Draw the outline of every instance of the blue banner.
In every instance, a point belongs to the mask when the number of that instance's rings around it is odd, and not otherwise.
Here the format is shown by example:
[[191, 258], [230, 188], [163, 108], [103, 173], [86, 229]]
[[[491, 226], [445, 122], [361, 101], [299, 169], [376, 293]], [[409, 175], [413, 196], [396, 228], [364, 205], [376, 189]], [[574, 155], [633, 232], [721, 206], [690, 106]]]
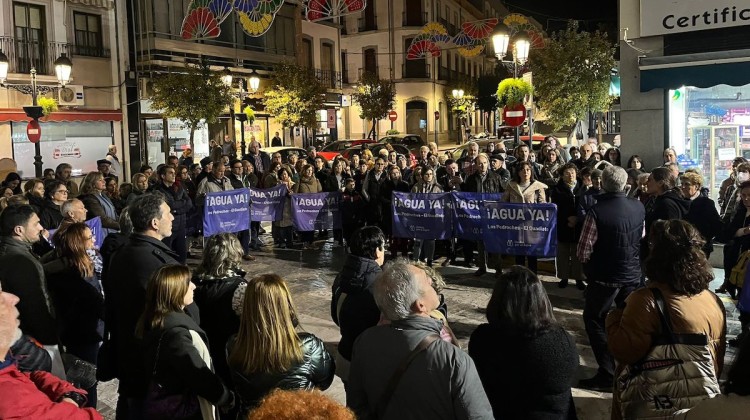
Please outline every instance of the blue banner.
[[274, 221], [281, 220], [283, 212], [284, 202], [288, 194], [288, 190], [287, 186], [282, 184], [269, 189], [264, 189], [248, 188], [250, 197], [250, 221]]
[[482, 193], [460, 192], [451, 192], [453, 215], [454, 237], [461, 239], [475, 241], [479, 241], [483, 240], [482, 233], [482, 216], [481, 211], [485, 201], [500, 201], [502, 193]]
[[393, 192], [392, 208], [393, 212], [392, 218], [393, 222], [392, 235], [396, 237], [422, 239], [446, 239], [451, 237], [452, 213], [450, 209], [450, 193], [434, 193], [430, 194]]
[[[93, 219], [87, 220], [84, 223], [88, 226], [91, 231], [94, 238], [95, 246], [96, 249], [99, 249], [103, 243], [105, 237], [101, 222], [101, 218], [97, 216]], [[49, 235], [48, 242], [54, 247], [53, 239], [54, 233], [59, 229], [51, 229], [48, 231]]]
[[557, 215], [557, 209], [555, 204], [523, 204], [486, 201], [482, 213], [482, 234], [486, 251], [493, 253], [499, 253], [509, 255], [522, 255], [542, 257], [556, 257], [557, 239], [556, 229]]
[[250, 220], [249, 209], [249, 194], [247, 189], [240, 189], [220, 192], [208, 193], [205, 199], [203, 227], [205, 237], [211, 236], [223, 232], [237, 232], [249, 229]]
[[295, 228], [299, 231], [308, 231], [328, 229], [341, 229], [341, 217], [339, 204], [341, 200], [341, 192], [326, 192], [328, 193], [294, 194], [291, 196], [292, 202], [292, 217]]

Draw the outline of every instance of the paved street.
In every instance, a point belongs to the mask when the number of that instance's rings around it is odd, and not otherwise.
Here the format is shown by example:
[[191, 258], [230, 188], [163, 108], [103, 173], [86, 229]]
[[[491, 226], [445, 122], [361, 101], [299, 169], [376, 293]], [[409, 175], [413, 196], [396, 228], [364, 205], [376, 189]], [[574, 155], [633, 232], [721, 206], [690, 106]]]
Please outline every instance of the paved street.
[[[265, 248], [265, 252], [256, 253], [257, 261], [245, 265], [249, 278], [256, 274], [274, 272], [283, 276], [289, 283], [300, 317], [303, 328], [324, 340], [333, 353], [339, 339], [338, 327], [330, 320], [329, 307], [332, 282], [343, 262], [345, 255], [344, 249], [332, 247], [332, 242], [328, 241], [318, 251], [276, 250]], [[494, 275], [487, 274], [479, 278], [472, 276], [474, 270], [456, 267], [437, 268], [444, 275], [447, 285], [444, 292], [449, 311], [449, 322], [460, 342], [463, 349], [467, 349], [469, 337], [476, 326], [485, 321], [484, 309], [492, 291]], [[565, 289], [557, 288], [557, 279], [552, 276], [554, 268], [551, 262], [540, 261], [540, 270], [558, 321], [575, 337], [580, 358], [579, 378], [590, 377], [596, 372], [596, 365], [587, 339], [582, 320], [583, 294], [572, 285]], [[611, 394], [586, 391], [573, 388], [579, 419], [609, 419]], [[116, 381], [100, 384], [99, 410], [108, 419], [114, 419], [113, 410], [116, 400]], [[731, 303], [725, 299], [725, 304], [730, 315], [729, 330], [731, 336], [735, 336], [739, 329], [736, 311]], [[341, 402], [346, 402], [342, 383], [337, 378], [326, 393]], [[728, 365], [733, 361], [734, 353], [729, 351], [727, 357]], [[720, 284], [721, 280], [715, 280], [712, 289]], [[722, 276], [721, 270], [715, 270], [716, 276]], [[197, 264], [197, 260], [190, 260], [191, 265]], [[270, 236], [265, 237], [267, 243], [271, 241]]]

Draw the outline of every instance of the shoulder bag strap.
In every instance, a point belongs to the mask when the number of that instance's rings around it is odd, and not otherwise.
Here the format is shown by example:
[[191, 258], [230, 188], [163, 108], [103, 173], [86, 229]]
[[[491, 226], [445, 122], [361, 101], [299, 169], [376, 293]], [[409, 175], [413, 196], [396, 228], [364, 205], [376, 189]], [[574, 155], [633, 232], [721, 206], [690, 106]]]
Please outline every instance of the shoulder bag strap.
[[661, 336], [662, 336], [668, 339], [670, 343], [674, 344], [676, 343], [676, 339], [673, 332], [671, 328], [671, 323], [669, 314], [665, 303], [664, 298], [661, 292], [658, 288], [651, 288], [651, 291], [655, 300], [657, 311], [659, 315], [661, 327]]
[[427, 349], [435, 341], [440, 339], [439, 335], [435, 334], [429, 334], [423, 338], [420, 342], [404, 360], [400, 364], [389, 380], [383, 393], [375, 408], [375, 418], [379, 418], [387, 407], [395, 390], [401, 379], [401, 378], [417, 355]]
[[157, 365], [158, 360], [160, 351], [160, 347], [162, 342], [162, 340], [167, 330], [166, 330], [162, 332], [158, 341], [157, 347], [155, 355], [154, 363], [152, 371], [152, 378], [156, 375]]

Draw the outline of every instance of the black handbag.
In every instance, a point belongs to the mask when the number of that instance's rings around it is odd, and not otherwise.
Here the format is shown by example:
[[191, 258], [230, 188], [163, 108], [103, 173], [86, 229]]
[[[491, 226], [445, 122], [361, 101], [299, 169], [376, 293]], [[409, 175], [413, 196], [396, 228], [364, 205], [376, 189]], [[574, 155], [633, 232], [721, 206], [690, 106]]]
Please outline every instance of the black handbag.
[[144, 402], [144, 420], [185, 420], [198, 419], [202, 418], [200, 404], [197, 396], [191, 393], [185, 394], [176, 394], [165, 389], [155, 378], [161, 343], [166, 331], [161, 334], [158, 343], [151, 377]]

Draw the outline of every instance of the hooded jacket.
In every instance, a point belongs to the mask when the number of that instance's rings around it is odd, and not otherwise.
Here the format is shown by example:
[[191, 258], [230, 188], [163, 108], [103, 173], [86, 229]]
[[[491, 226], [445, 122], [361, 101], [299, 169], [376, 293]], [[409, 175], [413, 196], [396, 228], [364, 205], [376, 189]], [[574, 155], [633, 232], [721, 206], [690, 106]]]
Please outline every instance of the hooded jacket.
[[546, 193], [547, 185], [538, 181], [533, 181], [528, 187], [524, 189], [515, 181], [511, 181], [508, 185], [501, 201], [513, 203], [546, 203], [547, 201]]

